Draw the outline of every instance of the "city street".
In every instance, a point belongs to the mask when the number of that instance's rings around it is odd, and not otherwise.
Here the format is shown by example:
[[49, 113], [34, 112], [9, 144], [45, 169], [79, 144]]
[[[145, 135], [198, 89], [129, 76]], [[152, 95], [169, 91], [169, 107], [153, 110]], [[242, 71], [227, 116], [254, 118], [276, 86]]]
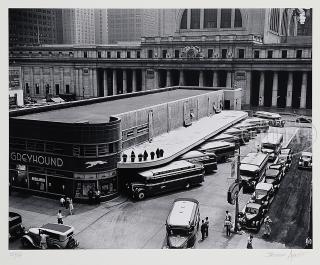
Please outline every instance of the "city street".
[[[195, 248], [231, 249], [236, 248], [246, 248], [248, 233], [236, 234], [226, 238], [224, 227], [225, 210], [229, 210], [234, 220], [235, 206], [227, 204], [227, 192], [229, 185], [234, 181], [230, 178], [231, 162], [219, 164], [216, 172], [205, 176], [205, 181], [201, 186], [193, 188], [150, 198], [140, 202], [135, 202], [122, 196], [111, 201], [96, 205], [75, 204], [74, 216], [68, 216], [67, 210], [64, 210], [64, 223], [75, 226], [75, 234], [81, 249], [128, 248], [156, 249], [163, 248], [166, 233], [165, 224], [171, 205], [174, 199], [182, 197], [189, 197], [197, 199], [200, 203], [200, 210], [201, 218], [209, 217], [210, 224], [209, 229], [209, 236], [205, 241], [196, 243]], [[273, 221], [271, 237], [267, 240], [262, 238], [262, 231], [254, 235], [253, 248], [303, 248], [305, 239], [309, 230], [310, 198], [312, 171], [297, 170], [297, 164], [299, 157], [299, 152], [306, 150], [310, 151], [311, 141], [311, 129], [294, 127], [276, 128], [271, 127], [269, 132], [277, 131], [284, 135], [284, 145], [289, 145], [294, 151], [294, 157], [292, 166], [284, 179], [268, 214]], [[13, 193], [9, 202], [10, 210], [21, 214], [23, 218], [23, 223], [26, 227], [39, 226], [48, 222], [56, 222], [56, 215], [59, 208], [59, 201], [33, 196]], [[241, 157], [250, 152], [255, 152], [260, 141], [264, 134], [258, 134], [256, 138], [241, 147]], [[240, 211], [249, 199], [250, 195], [241, 193], [239, 199]], [[19, 240], [9, 243], [9, 249], [21, 249]]]

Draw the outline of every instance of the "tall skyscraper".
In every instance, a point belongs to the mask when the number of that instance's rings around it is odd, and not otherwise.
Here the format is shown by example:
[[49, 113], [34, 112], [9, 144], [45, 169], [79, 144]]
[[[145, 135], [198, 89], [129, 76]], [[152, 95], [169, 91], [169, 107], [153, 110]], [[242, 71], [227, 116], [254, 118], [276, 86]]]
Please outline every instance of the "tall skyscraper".
[[95, 44], [95, 20], [94, 9], [62, 9], [62, 17], [63, 39], [63, 43], [68, 44]]
[[57, 43], [56, 16], [56, 12], [55, 9], [23, 9], [9, 8], [9, 46], [15, 45], [36, 44], [52, 44]]
[[105, 9], [96, 9], [94, 10], [95, 18], [95, 43], [98, 44], [107, 44], [108, 42], [108, 27], [107, 14], [107, 10]]

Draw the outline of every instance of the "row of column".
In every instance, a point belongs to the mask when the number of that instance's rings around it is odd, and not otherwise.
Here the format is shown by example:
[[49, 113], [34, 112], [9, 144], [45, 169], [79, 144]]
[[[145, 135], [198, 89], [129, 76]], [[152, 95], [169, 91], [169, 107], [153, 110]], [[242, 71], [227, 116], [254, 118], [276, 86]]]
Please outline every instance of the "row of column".
[[[307, 72], [303, 72], [302, 75], [301, 89], [300, 100], [300, 108], [306, 108], [307, 85]], [[289, 72], [288, 75], [287, 89], [286, 100], [286, 107], [292, 107], [292, 102], [293, 80], [293, 72]], [[272, 98], [272, 105], [273, 107], [277, 107], [278, 92], [278, 72], [273, 72]], [[265, 74], [264, 72], [260, 72], [259, 94], [259, 106], [264, 106], [264, 99], [265, 79]]]
[[[166, 86], [168, 87], [172, 85], [171, 70], [166, 70]], [[213, 79], [212, 86], [214, 87], [218, 87], [218, 71], [212, 71]], [[184, 72], [183, 70], [179, 70], [179, 86], [184, 86], [185, 84]], [[204, 85], [204, 72], [205, 71], [201, 70], [199, 72], [199, 84], [198, 82], [199, 87], [203, 87]], [[232, 85], [232, 73], [228, 71], [227, 73], [226, 86], [227, 87], [231, 87]]]

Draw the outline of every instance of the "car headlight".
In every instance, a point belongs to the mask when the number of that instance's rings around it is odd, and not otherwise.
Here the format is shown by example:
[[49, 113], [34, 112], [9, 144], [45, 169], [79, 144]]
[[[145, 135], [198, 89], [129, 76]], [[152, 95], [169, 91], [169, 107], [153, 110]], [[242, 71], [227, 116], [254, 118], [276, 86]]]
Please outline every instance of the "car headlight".
[[299, 165], [303, 164], [302, 163], [302, 161], [299, 161]]

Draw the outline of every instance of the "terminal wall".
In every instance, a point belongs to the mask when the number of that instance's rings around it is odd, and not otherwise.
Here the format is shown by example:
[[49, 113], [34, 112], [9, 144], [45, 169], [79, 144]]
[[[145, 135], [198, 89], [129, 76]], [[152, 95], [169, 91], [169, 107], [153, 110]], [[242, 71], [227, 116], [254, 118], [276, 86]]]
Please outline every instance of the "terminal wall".
[[121, 120], [122, 140], [122, 148], [125, 149], [137, 144], [150, 140], [154, 137], [178, 128], [184, 126], [191, 125], [192, 122], [207, 116], [214, 114], [214, 108], [219, 109], [221, 101], [223, 103], [224, 94], [224, 90], [210, 91], [208, 89], [208, 93], [167, 103], [161, 104], [154, 106], [130, 112], [117, 115]]

